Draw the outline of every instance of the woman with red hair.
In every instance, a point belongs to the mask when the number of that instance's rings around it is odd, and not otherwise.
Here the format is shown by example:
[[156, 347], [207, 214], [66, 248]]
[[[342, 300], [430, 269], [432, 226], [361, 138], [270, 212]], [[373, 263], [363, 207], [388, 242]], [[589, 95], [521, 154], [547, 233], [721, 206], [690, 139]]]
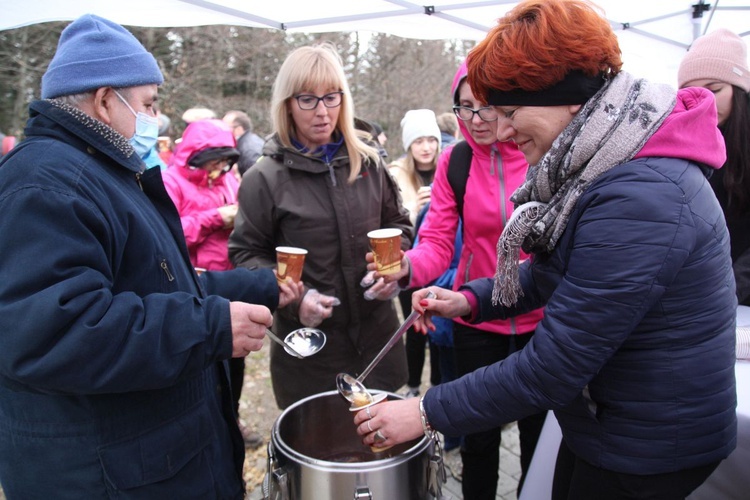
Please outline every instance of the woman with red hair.
[[[475, 279], [454, 292], [434, 287], [414, 292], [413, 307], [424, 315], [415, 327], [422, 331], [433, 327], [431, 316], [460, 317], [473, 323], [511, 317], [545, 305], [545, 314], [525, 348], [499, 362], [451, 382], [430, 388], [422, 399], [387, 402], [357, 413], [354, 420], [365, 444], [391, 445], [438, 431], [449, 434], [476, 432], [553, 408], [563, 433], [553, 488], [553, 499], [682, 499], [699, 486], [736, 445], [735, 384], [734, 373], [736, 300], [727, 228], [706, 176], [725, 162], [725, 152], [712, 95], [703, 88], [675, 89], [643, 80], [622, 71], [617, 40], [608, 22], [591, 3], [581, 0], [524, 1], [506, 15], [468, 57], [468, 80], [476, 97], [499, 112], [498, 141], [514, 141], [530, 165], [525, 181], [510, 197], [516, 207], [497, 244], [498, 263], [494, 278]], [[532, 257], [519, 263], [521, 249]]]

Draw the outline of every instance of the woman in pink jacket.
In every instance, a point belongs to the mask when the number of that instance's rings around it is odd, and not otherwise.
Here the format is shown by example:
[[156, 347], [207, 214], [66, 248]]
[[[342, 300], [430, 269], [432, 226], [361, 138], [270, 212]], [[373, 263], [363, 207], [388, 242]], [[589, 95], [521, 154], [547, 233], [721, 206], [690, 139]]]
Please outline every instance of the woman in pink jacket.
[[[513, 210], [510, 195], [524, 182], [528, 164], [512, 142], [496, 142], [497, 116], [493, 108], [485, 107], [474, 97], [466, 80], [467, 70], [464, 62], [455, 76], [452, 88], [455, 113], [463, 136], [472, 149], [472, 158], [465, 190], [463, 213], [463, 245], [453, 287], [454, 291], [468, 281], [494, 275], [497, 261], [496, 245], [502, 231]], [[384, 278], [388, 281], [397, 280], [408, 288], [425, 286], [437, 278], [448, 268], [453, 257], [455, 238], [460, 216], [455, 194], [448, 181], [447, 173], [449, 161], [454, 145], [450, 145], [440, 156], [432, 188], [430, 215], [419, 229], [419, 245], [405, 253], [401, 272]], [[457, 372], [462, 375], [496, 362], [521, 349], [530, 339], [542, 314], [542, 309], [507, 320], [496, 320], [471, 326], [459, 318], [454, 318], [454, 340]], [[462, 490], [465, 499], [496, 499], [501, 428], [466, 436], [461, 451], [463, 466]], [[519, 493], [546, 415], [542, 413], [519, 421], [522, 475], [519, 484]]]
[[239, 183], [233, 174], [226, 175], [240, 156], [231, 128], [220, 120], [210, 119], [193, 122], [185, 129], [180, 146], [174, 156], [170, 167], [164, 173], [164, 184], [179, 213], [191, 260], [195, 267], [210, 270], [228, 270], [233, 268], [228, 256], [228, 239], [234, 225], [234, 218], [237, 211], [237, 195]]

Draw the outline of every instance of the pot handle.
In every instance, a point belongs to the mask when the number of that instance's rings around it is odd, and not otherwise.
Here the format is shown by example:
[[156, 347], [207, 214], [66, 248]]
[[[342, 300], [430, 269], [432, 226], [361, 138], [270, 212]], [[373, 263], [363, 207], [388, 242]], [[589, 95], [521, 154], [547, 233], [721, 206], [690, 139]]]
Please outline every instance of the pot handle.
[[372, 494], [368, 487], [357, 487], [354, 496], [354, 500], [372, 500], [373, 498]]
[[437, 499], [442, 498], [442, 485], [446, 483], [447, 479], [442, 449], [437, 433], [432, 438], [434, 444], [433, 453], [429, 460], [427, 475], [428, 493]]
[[289, 500], [290, 498], [288, 475], [283, 467], [277, 467], [273, 443], [269, 442], [267, 448], [267, 471], [264, 477], [262, 486], [263, 500]]

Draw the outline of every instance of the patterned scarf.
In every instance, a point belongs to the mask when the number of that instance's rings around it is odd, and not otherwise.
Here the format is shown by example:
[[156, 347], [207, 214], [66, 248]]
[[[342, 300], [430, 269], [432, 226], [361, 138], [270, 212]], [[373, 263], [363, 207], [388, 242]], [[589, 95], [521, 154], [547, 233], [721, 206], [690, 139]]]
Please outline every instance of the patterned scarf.
[[622, 71], [589, 99], [555, 141], [537, 165], [529, 168], [525, 182], [510, 196], [516, 207], [497, 244], [498, 259], [492, 298], [493, 304], [514, 305], [523, 293], [519, 282], [519, 257], [521, 248], [528, 253], [551, 253], [566, 228], [569, 218], [579, 198], [598, 177], [614, 167], [630, 160], [657, 130], [676, 105], [676, 91], [668, 85], [650, 83]]

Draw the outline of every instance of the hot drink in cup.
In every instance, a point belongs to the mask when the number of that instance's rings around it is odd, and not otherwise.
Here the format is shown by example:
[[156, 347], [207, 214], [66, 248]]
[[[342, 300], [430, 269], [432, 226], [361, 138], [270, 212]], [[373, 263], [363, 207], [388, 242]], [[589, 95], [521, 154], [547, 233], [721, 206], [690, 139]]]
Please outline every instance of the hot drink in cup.
[[371, 231], [367, 234], [370, 240], [370, 246], [374, 255], [374, 260], [377, 267], [377, 272], [382, 275], [394, 274], [400, 271], [401, 267], [401, 240], [402, 230], [393, 228], [387, 228]]
[[277, 256], [277, 274], [279, 283], [286, 282], [286, 278], [290, 277], [295, 283], [301, 280], [304, 263], [307, 250], [295, 247], [280, 246], [276, 248]]

